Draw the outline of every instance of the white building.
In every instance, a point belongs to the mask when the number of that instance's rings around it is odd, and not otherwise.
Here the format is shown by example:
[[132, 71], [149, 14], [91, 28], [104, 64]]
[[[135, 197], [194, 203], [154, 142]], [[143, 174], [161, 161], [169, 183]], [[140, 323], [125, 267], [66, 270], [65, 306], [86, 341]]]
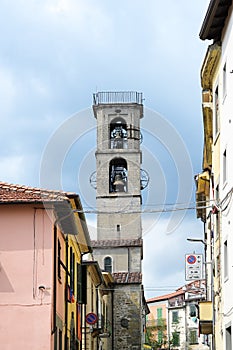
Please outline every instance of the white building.
[[149, 299], [147, 302], [150, 312], [147, 318], [147, 334], [149, 335], [147, 340], [153, 345], [157, 342], [161, 349], [175, 349], [180, 350], [193, 349], [205, 350], [209, 349], [208, 345], [208, 338], [199, 332], [199, 325], [198, 312], [199, 302], [205, 300], [206, 296], [205, 280], [197, 280], [191, 282], [172, 293]]

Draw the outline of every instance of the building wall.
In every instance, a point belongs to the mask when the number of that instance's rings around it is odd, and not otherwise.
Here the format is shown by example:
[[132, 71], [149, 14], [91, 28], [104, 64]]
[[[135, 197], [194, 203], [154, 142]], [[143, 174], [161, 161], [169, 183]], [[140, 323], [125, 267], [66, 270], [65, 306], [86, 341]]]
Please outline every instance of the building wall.
[[[39, 350], [51, 348], [51, 317], [52, 295], [52, 272], [53, 268], [52, 261], [52, 225], [47, 215], [45, 210], [22, 205], [9, 205], [7, 206], [1, 206], [0, 215], [0, 260], [1, 264], [0, 277], [1, 282], [0, 287], [0, 342], [1, 346], [4, 350], [21, 349], [27, 350], [32, 349]], [[46, 289], [39, 289], [42, 285]]]
[[112, 272], [119, 272], [117, 271], [125, 272], [129, 271], [130, 272], [136, 272], [141, 271], [141, 248], [137, 247], [121, 247], [123, 248], [119, 248], [99, 249], [95, 248], [95, 257], [99, 264], [102, 269], [104, 269], [104, 260], [107, 256], [112, 258]]
[[[167, 302], [162, 301], [154, 303], [150, 303], [148, 304], [150, 312], [147, 317], [147, 321], [146, 324], [147, 330], [153, 334], [152, 339], [158, 341], [160, 340], [159, 330], [162, 330], [163, 335], [162, 337], [164, 344], [168, 344], [168, 338], [167, 317]], [[161, 310], [161, 317], [162, 321], [159, 321], [158, 314], [160, 314], [160, 310], [158, 313], [158, 309]], [[162, 328], [160, 328], [162, 323]]]
[[[222, 46], [222, 52], [221, 63], [219, 69], [220, 93], [220, 116], [221, 120], [220, 143], [220, 197], [222, 201], [226, 197], [228, 192], [232, 190], [233, 184], [233, 161], [232, 157], [233, 151], [233, 141], [232, 137], [233, 129], [232, 111], [233, 103], [233, 88], [232, 75], [233, 43], [233, 32], [232, 28], [233, 24], [232, 8], [230, 8], [230, 12], [227, 22], [226, 20]], [[223, 294], [222, 314], [224, 315], [222, 327], [224, 348], [227, 349], [229, 345], [227, 338], [229, 338], [229, 329], [232, 334], [233, 316], [231, 311], [233, 307], [232, 293], [233, 281], [233, 270], [232, 272], [233, 261], [231, 252], [233, 248], [232, 228], [233, 222], [233, 212], [230, 199], [228, 204], [226, 210], [222, 211], [221, 220], [222, 233], [221, 240], [221, 253], [222, 273], [221, 275]], [[224, 93], [224, 78], [226, 82], [226, 87]], [[226, 64], [226, 71], [224, 74], [224, 67]], [[224, 174], [226, 170], [226, 177], [224, 180]], [[226, 152], [226, 157], [224, 156], [224, 152]], [[219, 341], [217, 337], [215, 341]]]
[[142, 310], [141, 299], [141, 286], [135, 284], [122, 286], [119, 284], [114, 287], [114, 300], [113, 323], [114, 349], [128, 349], [141, 350], [141, 322], [139, 318], [141, 314]]

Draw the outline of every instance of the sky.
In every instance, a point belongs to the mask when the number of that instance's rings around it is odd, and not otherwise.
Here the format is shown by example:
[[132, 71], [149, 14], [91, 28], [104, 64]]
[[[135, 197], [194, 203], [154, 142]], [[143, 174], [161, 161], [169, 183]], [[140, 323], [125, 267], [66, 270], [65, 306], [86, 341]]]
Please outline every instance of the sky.
[[[147, 298], [173, 291], [185, 283], [185, 253], [202, 251], [200, 244], [191, 244], [186, 241], [187, 237], [202, 238], [203, 226], [196, 218], [194, 209], [182, 210], [194, 206], [195, 193], [194, 175], [201, 172], [203, 139], [201, 101], [200, 70], [209, 42], [202, 42], [199, 38], [199, 33], [209, 2], [205, 0], [187, 1], [126, 0], [111, 1], [102, 0], [1, 0], [0, 25], [1, 29], [0, 44], [0, 116], [1, 120], [0, 137], [1, 141], [0, 162], [1, 181], [37, 187], [79, 192], [85, 211], [95, 210], [95, 192], [89, 182], [89, 177], [95, 170], [96, 121], [92, 111], [92, 94], [98, 91], [138, 91], [144, 94], [144, 117], [141, 124], [143, 137], [142, 147], [143, 157], [142, 167], [148, 172], [151, 181], [143, 193], [143, 237], [144, 241], [143, 282]], [[95, 215], [86, 213], [91, 235], [95, 236]]]

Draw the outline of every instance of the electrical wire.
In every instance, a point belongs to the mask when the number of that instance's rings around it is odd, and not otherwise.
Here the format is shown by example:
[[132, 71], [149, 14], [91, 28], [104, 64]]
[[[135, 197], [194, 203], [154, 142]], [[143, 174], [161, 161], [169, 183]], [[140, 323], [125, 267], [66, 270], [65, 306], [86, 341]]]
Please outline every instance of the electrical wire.
[[[186, 210], [190, 210], [205, 209], [212, 208], [212, 205], [207, 205], [209, 206], [203, 206], [199, 207], [193, 206], [181, 208], [160, 209], [149, 209], [139, 210], [141, 209], [135, 210], [124, 210], [126, 209], [118, 210], [114, 210], [114, 213], [125, 214], [142, 214], [147, 213], [145, 214], [154, 213], [165, 213], [182, 211]], [[74, 210], [74, 212], [89, 214], [113, 214], [113, 211], [109, 210], [103, 210], [92, 209], [88, 210]]]

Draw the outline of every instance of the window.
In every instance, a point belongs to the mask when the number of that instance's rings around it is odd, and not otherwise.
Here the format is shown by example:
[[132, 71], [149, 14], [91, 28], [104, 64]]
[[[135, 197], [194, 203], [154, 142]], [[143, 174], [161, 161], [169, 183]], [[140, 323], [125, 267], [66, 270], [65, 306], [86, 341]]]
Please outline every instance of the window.
[[215, 90], [214, 99], [214, 108], [215, 106], [214, 113], [214, 124], [215, 136], [217, 136], [219, 132], [219, 98], [218, 85]]
[[[219, 213], [220, 212], [216, 211], [215, 218], [215, 234], [216, 240], [219, 236], [220, 230], [220, 220]], [[215, 195], [215, 199], [218, 205], [219, 203], [219, 185], [216, 186]]]
[[58, 241], [58, 278], [61, 279], [61, 246], [59, 238]]
[[119, 224], [117, 224], [117, 232], [120, 232], [121, 230], [121, 225]]
[[228, 248], [227, 239], [224, 243], [224, 278], [227, 278], [228, 276]]
[[221, 267], [220, 262], [220, 255], [218, 254], [216, 258], [216, 264], [217, 276], [221, 275], [220, 274], [220, 265]]
[[59, 347], [59, 350], [62, 350], [62, 332], [59, 328], [59, 339], [58, 343]]
[[112, 270], [112, 258], [110, 257], [105, 257], [104, 262], [104, 269], [106, 272], [110, 272], [111, 274]]
[[226, 183], [227, 179], [227, 155], [226, 148], [223, 154], [223, 185]]
[[225, 334], [226, 340], [226, 349], [229, 350], [227, 349], [232, 349], [232, 339], [231, 330], [231, 326], [230, 326], [226, 328], [226, 336]]
[[198, 337], [197, 330], [195, 329], [191, 330], [190, 329], [189, 336], [189, 344], [198, 344]]
[[163, 325], [162, 316], [162, 308], [157, 308], [157, 316], [158, 326], [162, 326]]
[[177, 323], [178, 321], [178, 311], [173, 311], [172, 314], [172, 321], [173, 323]]
[[172, 342], [173, 346], [180, 346], [180, 333], [178, 332], [173, 332], [172, 335]]
[[70, 247], [70, 291], [71, 295], [74, 294], [75, 290], [74, 292], [74, 284], [75, 268], [75, 262], [74, 255], [72, 247]]
[[196, 306], [193, 304], [191, 304], [190, 307], [190, 317], [196, 317], [197, 313], [196, 310]]
[[223, 99], [224, 99], [227, 93], [227, 88], [226, 73], [226, 62], [223, 67]]

